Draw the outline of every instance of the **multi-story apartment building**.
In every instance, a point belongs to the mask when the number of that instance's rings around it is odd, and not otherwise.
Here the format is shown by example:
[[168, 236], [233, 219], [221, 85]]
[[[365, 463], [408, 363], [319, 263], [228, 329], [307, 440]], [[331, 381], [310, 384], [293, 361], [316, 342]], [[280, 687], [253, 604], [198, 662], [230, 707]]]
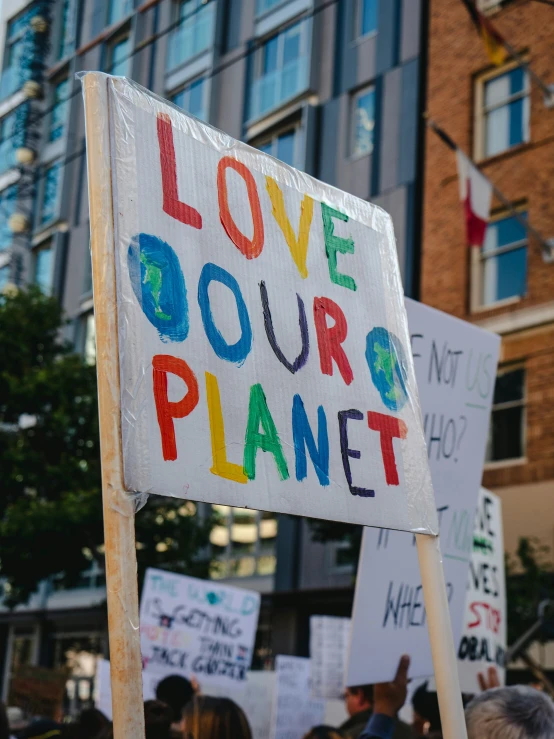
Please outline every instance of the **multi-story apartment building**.
[[[505, 549], [513, 554], [521, 537], [538, 537], [554, 557], [554, 517], [551, 511], [554, 493], [554, 387], [554, 263], [548, 260], [548, 243], [554, 235], [554, 181], [551, 175], [554, 159], [554, 108], [526, 67], [526, 63], [548, 85], [554, 83], [551, 61], [554, 6], [525, 0], [480, 2], [490, 21], [521, 59], [507, 58], [503, 65], [493, 67], [462, 1], [433, 0], [431, 4], [428, 81], [428, 114], [469, 155], [509, 201], [511, 208], [493, 198], [491, 217], [482, 249], [466, 247], [463, 205], [459, 201], [456, 158], [430, 128], [427, 134], [421, 300], [502, 335], [502, 345], [483, 484], [502, 497]], [[524, 216], [523, 224], [514, 211]]]
[[[423, 133], [420, 125], [424, 90], [423, 67], [426, 29], [425, 4], [420, 0], [148, 0], [139, 4], [129, 0], [4, 0], [2, 7], [3, 66], [0, 103], [0, 283], [33, 282], [59, 297], [71, 322], [68, 331], [77, 348], [94, 362], [94, 345], [83, 110], [77, 72], [96, 69], [128, 77], [228, 133], [331, 184], [383, 206], [393, 217], [406, 293], [413, 296], [418, 288], [422, 193], [421, 146]], [[211, 534], [219, 577], [259, 589], [264, 594], [258, 654], [306, 652], [309, 613], [349, 613], [352, 599], [352, 566], [343, 562], [341, 545], [314, 544], [307, 521], [219, 506], [219, 522]], [[84, 573], [83, 589], [63, 593], [51, 582], [26, 606], [13, 613], [1, 612], [5, 693], [11, 669], [22, 659], [52, 664], [105, 649], [102, 572]]]

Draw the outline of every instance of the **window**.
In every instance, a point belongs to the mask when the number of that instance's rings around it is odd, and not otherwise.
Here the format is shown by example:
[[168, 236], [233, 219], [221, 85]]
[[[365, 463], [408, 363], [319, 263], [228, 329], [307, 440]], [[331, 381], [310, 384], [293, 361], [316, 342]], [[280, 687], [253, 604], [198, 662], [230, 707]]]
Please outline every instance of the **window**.
[[128, 76], [129, 72], [129, 67], [131, 47], [129, 36], [124, 36], [114, 41], [108, 48], [108, 63], [106, 71], [110, 74], [118, 76]]
[[301, 21], [267, 40], [256, 53], [254, 64], [254, 80], [250, 93], [250, 119], [257, 118], [293, 98], [307, 89], [309, 80], [308, 47], [309, 26], [307, 21]]
[[500, 372], [496, 380], [486, 456], [487, 462], [524, 458], [525, 434], [525, 370], [520, 368]]
[[185, 0], [177, 4], [175, 20], [179, 22], [179, 26], [172, 31], [169, 38], [168, 49], [167, 68], [172, 70], [190, 59], [208, 50], [213, 45], [215, 13], [215, 1], [204, 3], [203, 0]]
[[[489, 305], [508, 298], [524, 296], [526, 290], [527, 268], [527, 237], [526, 230], [520, 222], [513, 216], [491, 222], [487, 228], [484, 244], [480, 253], [481, 265], [481, 305]], [[522, 212], [521, 216], [526, 218], [526, 213]]]
[[132, 0], [108, 0], [108, 26], [110, 26], [124, 18], [132, 12], [133, 6]]
[[175, 94], [171, 98], [172, 102], [187, 112], [202, 120], [207, 120], [206, 107], [206, 83], [203, 77], [191, 83]]
[[479, 158], [494, 156], [517, 145], [530, 140], [529, 124], [530, 108], [530, 86], [527, 72], [521, 67], [516, 67], [497, 76], [483, 78], [478, 81], [478, 93], [481, 98], [480, 104], [476, 108], [481, 111], [481, 132], [476, 138], [479, 149], [476, 153]]
[[18, 190], [17, 185], [13, 185], [0, 192], [0, 252], [6, 249], [11, 245], [13, 238], [13, 234], [9, 224], [10, 218], [15, 212], [17, 200]]
[[357, 5], [357, 25], [355, 37], [360, 37], [375, 32], [377, 29], [377, 8], [378, 0], [358, 0]]
[[29, 25], [31, 18], [40, 12], [40, 4], [33, 3], [22, 14], [8, 23], [7, 28], [5, 46], [5, 63], [0, 82], [0, 99], [4, 99], [17, 91], [30, 77], [30, 65], [22, 63], [24, 57], [29, 54], [29, 40], [34, 36]]
[[10, 280], [11, 274], [11, 268], [9, 264], [0, 268], [0, 293], [2, 293], [4, 289], [8, 284]]
[[277, 519], [276, 514], [214, 504], [213, 509], [216, 519], [216, 523], [210, 534], [212, 549], [216, 557], [212, 567], [212, 576], [216, 578], [231, 577], [244, 577], [256, 575], [274, 575], [276, 565], [275, 546], [277, 534]]
[[51, 239], [50, 239], [35, 249], [33, 253], [34, 267], [34, 282], [41, 290], [46, 295], [50, 295], [52, 291], [53, 271], [53, 252]]
[[44, 170], [43, 181], [43, 188], [42, 205], [40, 219], [41, 225], [53, 220], [57, 215], [59, 199], [59, 192], [61, 168], [61, 162], [57, 161]]
[[291, 166], [298, 166], [299, 132], [297, 128], [293, 128], [276, 135], [271, 138], [256, 146], [259, 150], [276, 158]]
[[17, 127], [17, 109], [0, 119], [0, 172], [3, 172], [15, 166], [15, 148], [14, 144]]
[[55, 141], [63, 136], [68, 110], [69, 83], [69, 79], [66, 78], [54, 84], [53, 89], [53, 96], [50, 120], [49, 141]]
[[285, 0], [256, 0], [256, 15], [259, 16], [270, 10], [275, 7], [281, 5]]
[[359, 92], [354, 97], [352, 103], [352, 138], [351, 155], [354, 157], [360, 157], [369, 154], [373, 151], [375, 116], [375, 91], [373, 87]]
[[74, 18], [75, 4], [76, 0], [64, 0], [63, 3], [60, 21], [60, 27], [58, 39], [57, 58], [62, 59], [66, 58], [74, 49], [75, 44], [74, 35]]

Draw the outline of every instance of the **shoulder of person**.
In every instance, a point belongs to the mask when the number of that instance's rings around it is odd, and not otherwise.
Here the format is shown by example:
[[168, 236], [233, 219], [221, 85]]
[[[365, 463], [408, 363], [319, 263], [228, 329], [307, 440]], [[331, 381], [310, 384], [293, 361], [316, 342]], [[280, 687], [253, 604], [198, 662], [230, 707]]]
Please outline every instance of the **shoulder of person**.
[[393, 739], [413, 739], [414, 734], [410, 726], [402, 721], [396, 718], [394, 731], [393, 735]]

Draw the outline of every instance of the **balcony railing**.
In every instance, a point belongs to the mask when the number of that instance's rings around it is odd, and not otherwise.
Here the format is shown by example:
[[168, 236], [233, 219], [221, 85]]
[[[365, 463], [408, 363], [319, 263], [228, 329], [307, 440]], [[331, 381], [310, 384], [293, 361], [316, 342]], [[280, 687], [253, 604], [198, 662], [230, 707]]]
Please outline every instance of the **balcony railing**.
[[301, 93], [308, 87], [309, 77], [309, 58], [306, 54], [286, 64], [282, 68], [258, 78], [253, 83], [250, 94], [249, 120], [256, 119], [276, 108]]
[[181, 25], [170, 33], [168, 46], [167, 69], [172, 70], [211, 47], [213, 43], [215, 12], [216, 4], [213, 0], [190, 15], [191, 17], [182, 21]]
[[17, 67], [9, 67], [3, 71], [0, 78], [0, 100], [3, 100], [16, 92], [23, 84], [21, 69]]

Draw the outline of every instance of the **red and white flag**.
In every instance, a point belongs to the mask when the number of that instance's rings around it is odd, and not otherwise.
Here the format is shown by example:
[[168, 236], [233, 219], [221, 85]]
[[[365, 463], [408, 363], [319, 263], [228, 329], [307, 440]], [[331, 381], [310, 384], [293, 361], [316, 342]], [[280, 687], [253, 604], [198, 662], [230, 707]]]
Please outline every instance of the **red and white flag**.
[[467, 241], [468, 246], [480, 248], [483, 244], [487, 225], [489, 221], [492, 196], [492, 184], [477, 168], [465, 154], [457, 149], [457, 162], [459, 179], [460, 199], [464, 205]]

